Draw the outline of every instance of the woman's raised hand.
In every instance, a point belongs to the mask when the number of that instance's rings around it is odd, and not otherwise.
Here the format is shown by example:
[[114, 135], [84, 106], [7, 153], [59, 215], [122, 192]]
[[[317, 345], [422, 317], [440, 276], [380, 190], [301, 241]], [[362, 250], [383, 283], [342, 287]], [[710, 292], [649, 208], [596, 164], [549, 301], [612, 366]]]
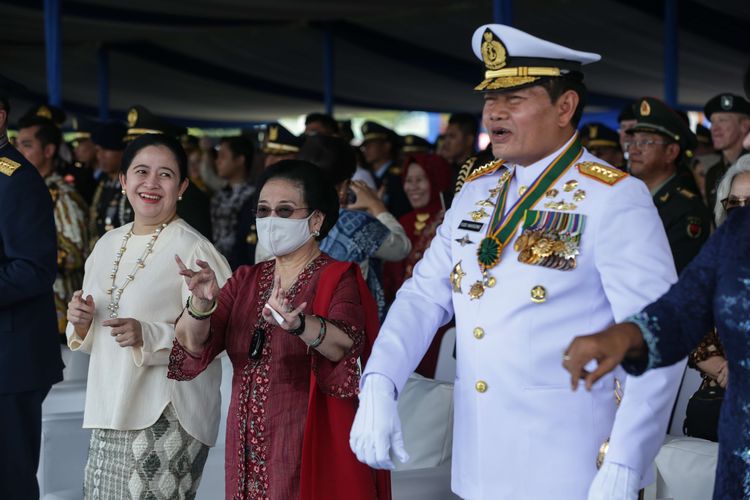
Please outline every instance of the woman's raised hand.
[[[274, 278], [274, 285], [267, 303], [267, 307], [262, 308], [262, 315], [267, 322], [273, 325], [277, 325], [286, 330], [293, 330], [299, 327], [301, 321], [299, 316], [305, 308], [307, 304], [305, 301], [296, 308], [293, 308], [290, 300], [286, 297], [286, 293], [281, 286], [281, 280], [278, 276]], [[269, 307], [276, 311], [281, 317], [283, 321], [277, 321]]]
[[[210, 309], [210, 303], [218, 297], [220, 290], [215, 274], [208, 263], [197, 258], [196, 265], [200, 268], [196, 271], [187, 267], [178, 255], [175, 255], [175, 260], [180, 269], [179, 274], [184, 277], [186, 283], [188, 288], [193, 294], [193, 304], [201, 309]], [[202, 304], [195, 302], [199, 300]], [[201, 305], [206, 305], [206, 307], [201, 307]]]
[[82, 334], [85, 335], [88, 331], [93, 320], [95, 308], [93, 297], [89, 295], [84, 299], [82, 295], [82, 289], [74, 292], [73, 296], [68, 305], [67, 312], [67, 319], [74, 327], [79, 336]]

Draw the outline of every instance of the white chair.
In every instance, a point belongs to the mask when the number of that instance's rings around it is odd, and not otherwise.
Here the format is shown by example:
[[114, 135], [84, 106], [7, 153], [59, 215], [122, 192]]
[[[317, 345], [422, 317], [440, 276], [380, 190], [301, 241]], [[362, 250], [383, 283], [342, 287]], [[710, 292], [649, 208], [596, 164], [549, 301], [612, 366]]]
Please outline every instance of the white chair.
[[718, 443], [695, 438], [686, 437], [668, 436], [655, 461], [657, 472], [657, 479], [655, 485], [655, 499], [662, 499], [671, 498], [677, 500], [706, 500], [712, 497], [718, 453]]

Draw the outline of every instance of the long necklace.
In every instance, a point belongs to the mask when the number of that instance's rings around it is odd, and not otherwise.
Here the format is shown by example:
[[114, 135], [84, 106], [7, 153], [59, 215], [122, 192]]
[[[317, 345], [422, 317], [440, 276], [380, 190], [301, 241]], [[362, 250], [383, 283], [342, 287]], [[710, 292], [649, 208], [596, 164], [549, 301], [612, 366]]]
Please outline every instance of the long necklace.
[[121, 246], [116, 255], [111, 275], [112, 284], [107, 293], [110, 297], [110, 302], [108, 306], [109, 314], [110, 318], [118, 318], [119, 304], [123, 292], [129, 283], [133, 281], [138, 270], [144, 267], [147, 256], [152, 253], [155, 242], [162, 231], [167, 227], [168, 223], [163, 223], [155, 230], [144, 251], [140, 258], [136, 260], [136, 263], [131, 273], [126, 276], [124, 282], [118, 287], [115, 283], [121, 260], [126, 250], [128, 241], [133, 234], [133, 227], [124, 235]]

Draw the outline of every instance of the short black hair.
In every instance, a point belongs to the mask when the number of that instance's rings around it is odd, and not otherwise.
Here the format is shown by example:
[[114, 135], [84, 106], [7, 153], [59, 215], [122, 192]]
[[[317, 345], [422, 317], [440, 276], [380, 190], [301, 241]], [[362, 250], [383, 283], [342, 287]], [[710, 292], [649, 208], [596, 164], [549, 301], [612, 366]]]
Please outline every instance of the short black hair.
[[19, 119], [19, 129], [31, 128], [35, 126], [39, 127], [34, 135], [41, 143], [43, 148], [52, 143], [56, 149], [55, 155], [56, 157], [63, 139], [61, 130], [55, 125], [53, 121], [47, 118], [35, 115], [28, 115]]
[[321, 123], [327, 130], [328, 128], [330, 134], [339, 134], [339, 126], [335, 119], [330, 115], [322, 113], [311, 113], [306, 116], [305, 121], [305, 125], [316, 122]]
[[332, 185], [336, 186], [352, 177], [356, 171], [357, 161], [353, 148], [343, 139], [336, 137], [321, 135], [316, 135], [307, 138], [297, 157], [300, 160], [307, 161], [318, 166]]
[[220, 140], [220, 144], [226, 144], [231, 151], [233, 157], [244, 156], [244, 165], [247, 172], [253, 167], [254, 149], [255, 149], [252, 140], [244, 136], [231, 136], [229, 137], [224, 137]]
[[301, 187], [303, 200], [311, 213], [316, 209], [325, 215], [319, 236], [315, 239], [319, 241], [326, 236], [338, 220], [339, 210], [339, 200], [336, 191], [320, 168], [311, 162], [295, 159], [281, 160], [264, 170], [258, 182], [258, 193], [260, 193], [267, 182], [273, 179], [284, 179]]
[[448, 120], [448, 125], [456, 125], [465, 135], [472, 135], [476, 138], [478, 134], [479, 121], [477, 116], [467, 113], [453, 113]]
[[123, 154], [120, 171], [123, 175], [127, 175], [127, 172], [137, 154], [143, 149], [150, 146], [165, 147], [170, 150], [177, 163], [179, 171], [180, 183], [187, 177], [187, 156], [179, 140], [172, 136], [164, 134], [142, 134], [128, 144]]
[[574, 128], [578, 128], [579, 123], [581, 119], [587, 98], [587, 90], [582, 80], [578, 78], [558, 77], [553, 77], [542, 81], [539, 85], [543, 87], [547, 92], [552, 103], [556, 103], [560, 96], [566, 92], [571, 90], [577, 93], [579, 97], [579, 103], [571, 119], [571, 123]]

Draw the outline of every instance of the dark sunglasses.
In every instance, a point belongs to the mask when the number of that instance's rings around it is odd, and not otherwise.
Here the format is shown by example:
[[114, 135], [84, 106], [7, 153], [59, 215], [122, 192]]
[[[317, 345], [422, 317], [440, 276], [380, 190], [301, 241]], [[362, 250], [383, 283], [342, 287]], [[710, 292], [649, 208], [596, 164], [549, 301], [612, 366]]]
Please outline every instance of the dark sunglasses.
[[280, 206], [273, 209], [269, 207], [265, 206], [260, 206], [252, 210], [253, 215], [257, 218], [264, 218], [269, 216], [273, 213], [276, 213], [277, 216], [281, 218], [288, 218], [295, 212], [299, 210], [307, 210], [307, 207], [294, 208], [290, 206]]
[[249, 359], [256, 360], [261, 358], [263, 352], [263, 348], [265, 343], [266, 335], [264, 330], [260, 328], [255, 328], [251, 341], [249, 349], [248, 354]]

